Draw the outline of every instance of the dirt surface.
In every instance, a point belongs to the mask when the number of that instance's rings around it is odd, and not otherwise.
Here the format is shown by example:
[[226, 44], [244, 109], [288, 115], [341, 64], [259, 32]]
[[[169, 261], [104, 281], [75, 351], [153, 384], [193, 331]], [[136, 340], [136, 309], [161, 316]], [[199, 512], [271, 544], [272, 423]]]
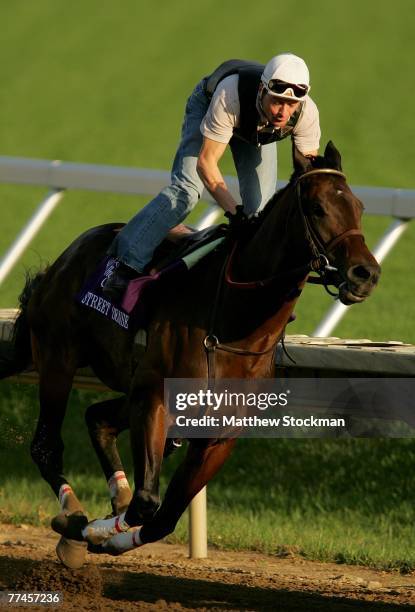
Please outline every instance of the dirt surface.
[[[64, 611], [136, 611], [151, 610], [246, 611], [251, 610], [340, 612], [362, 610], [381, 612], [406, 609], [415, 610], [415, 576], [376, 571], [361, 567], [311, 562], [289, 554], [281, 558], [255, 553], [239, 553], [210, 550], [208, 559], [188, 560], [186, 547], [161, 543], [145, 546], [136, 551], [115, 558], [105, 555], [89, 555], [85, 566], [79, 570], [69, 570], [60, 564], [54, 552], [58, 537], [52, 530], [27, 526], [0, 525], [0, 590], [55, 591], [63, 592], [63, 602], [57, 609]], [[25, 610], [46, 610], [51, 608], [26, 604]], [[0, 610], [13, 610], [12, 606], [2, 603]]]

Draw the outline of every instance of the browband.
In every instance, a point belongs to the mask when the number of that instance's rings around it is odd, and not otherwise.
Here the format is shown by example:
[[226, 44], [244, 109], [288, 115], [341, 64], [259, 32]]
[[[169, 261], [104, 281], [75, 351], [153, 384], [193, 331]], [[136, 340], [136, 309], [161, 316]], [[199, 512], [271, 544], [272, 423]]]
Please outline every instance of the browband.
[[312, 175], [319, 174], [328, 174], [340, 176], [346, 180], [346, 175], [342, 172], [338, 170], [326, 168], [323, 168], [319, 169], [314, 169], [304, 173], [297, 178], [297, 182]]

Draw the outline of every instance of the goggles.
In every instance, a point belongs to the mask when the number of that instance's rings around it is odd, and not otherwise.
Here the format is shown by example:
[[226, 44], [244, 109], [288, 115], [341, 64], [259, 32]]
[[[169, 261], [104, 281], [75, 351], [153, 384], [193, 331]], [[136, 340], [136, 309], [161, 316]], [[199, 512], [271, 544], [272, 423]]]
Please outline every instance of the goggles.
[[266, 86], [269, 91], [277, 95], [283, 95], [290, 88], [296, 98], [301, 98], [305, 96], [308, 92], [310, 88], [308, 85], [287, 83], [287, 82], [276, 79], [271, 79]]

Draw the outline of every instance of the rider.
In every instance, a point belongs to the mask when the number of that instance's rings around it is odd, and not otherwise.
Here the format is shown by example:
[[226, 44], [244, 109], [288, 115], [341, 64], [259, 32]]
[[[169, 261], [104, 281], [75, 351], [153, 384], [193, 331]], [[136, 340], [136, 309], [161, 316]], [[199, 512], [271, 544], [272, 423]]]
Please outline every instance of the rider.
[[154, 251], [170, 230], [180, 224], [195, 206], [205, 187], [231, 220], [237, 212], [237, 203], [229, 191], [217, 164], [229, 144], [235, 164], [244, 213], [249, 217], [260, 211], [275, 193], [277, 174], [277, 158], [275, 142], [291, 135], [297, 148], [306, 156], [317, 156], [320, 137], [319, 115], [316, 105], [309, 96], [309, 71], [303, 59], [291, 53], [283, 53], [272, 58], [265, 66], [256, 62], [240, 60], [230, 60], [223, 63], [210, 75], [198, 83], [187, 102], [180, 143], [173, 163], [170, 185], [164, 189], [121, 230], [110, 246], [109, 253], [117, 258], [119, 264], [104, 286], [104, 294], [115, 301], [121, 297], [129, 281], [143, 273], [151, 259]]

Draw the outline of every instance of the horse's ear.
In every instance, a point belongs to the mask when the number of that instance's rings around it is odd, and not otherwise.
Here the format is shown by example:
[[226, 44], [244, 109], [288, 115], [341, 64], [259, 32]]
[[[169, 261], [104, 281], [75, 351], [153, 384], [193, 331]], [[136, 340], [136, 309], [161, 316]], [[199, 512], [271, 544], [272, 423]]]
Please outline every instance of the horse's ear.
[[342, 171], [341, 160], [341, 156], [339, 152], [336, 148], [331, 139], [327, 144], [324, 154], [325, 159], [329, 166], [330, 167], [337, 170]]
[[292, 152], [294, 169], [296, 173], [301, 174], [305, 173], [312, 168], [312, 163], [310, 159], [302, 154], [299, 150], [295, 145], [294, 140], [292, 143]]

